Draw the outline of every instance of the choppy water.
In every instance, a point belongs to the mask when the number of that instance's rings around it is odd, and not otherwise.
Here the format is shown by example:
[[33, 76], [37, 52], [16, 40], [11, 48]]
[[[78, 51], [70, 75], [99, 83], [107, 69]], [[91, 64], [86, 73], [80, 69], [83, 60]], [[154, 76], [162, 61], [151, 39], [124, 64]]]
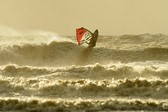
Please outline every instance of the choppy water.
[[135, 111], [139, 110], [150, 111], [168, 111], [168, 36], [161, 34], [124, 35], [120, 36], [100, 36], [98, 39], [97, 45], [93, 50], [84, 46], [77, 46], [75, 37], [65, 37], [52, 34], [50, 35], [5, 36], [0, 36], [0, 111], [21, 111], [40, 112], [73, 111], [108, 111], [115, 110], [119, 111], [124, 110], [130, 111], [131, 110]]

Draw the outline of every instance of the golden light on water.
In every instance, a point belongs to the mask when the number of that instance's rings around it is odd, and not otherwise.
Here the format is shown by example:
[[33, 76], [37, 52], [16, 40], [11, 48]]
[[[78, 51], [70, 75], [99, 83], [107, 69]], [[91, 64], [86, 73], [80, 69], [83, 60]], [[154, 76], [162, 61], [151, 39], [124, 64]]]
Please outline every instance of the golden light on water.
[[[167, 33], [168, 25], [167, 0], [76, 0], [13, 0], [1, 0], [0, 3], [0, 111], [32, 111], [49, 112], [80, 111], [78, 112], [90, 111], [103, 112], [124, 110], [129, 111], [167, 111], [168, 109], [168, 50], [168, 37]], [[97, 28], [100, 32], [95, 48], [90, 48], [87, 44], [79, 46], [75, 35], [75, 29], [83, 26], [87, 28], [92, 32]]]

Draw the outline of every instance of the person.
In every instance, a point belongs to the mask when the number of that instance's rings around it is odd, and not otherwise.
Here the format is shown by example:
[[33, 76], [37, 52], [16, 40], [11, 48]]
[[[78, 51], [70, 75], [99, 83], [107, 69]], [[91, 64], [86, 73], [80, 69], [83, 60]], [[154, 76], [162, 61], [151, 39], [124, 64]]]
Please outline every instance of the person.
[[89, 47], [93, 47], [92, 48], [96, 46], [96, 44], [98, 36], [99, 33], [97, 29], [93, 32], [95, 33], [92, 33], [92, 38], [90, 40]]

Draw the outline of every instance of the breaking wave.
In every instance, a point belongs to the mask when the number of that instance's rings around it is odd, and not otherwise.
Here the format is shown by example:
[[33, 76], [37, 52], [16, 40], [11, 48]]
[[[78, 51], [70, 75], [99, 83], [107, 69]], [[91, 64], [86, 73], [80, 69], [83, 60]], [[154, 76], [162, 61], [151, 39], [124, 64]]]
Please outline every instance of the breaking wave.
[[54, 83], [44, 87], [39, 88], [40, 93], [37, 95], [44, 96], [53, 96], [61, 98], [67, 98], [65, 97], [72, 98], [79, 98], [77, 97], [84, 98], [99, 98], [122, 97], [126, 97], [128, 96], [134, 98], [138, 97], [141, 98], [148, 98], [148, 97], [157, 99], [161, 99], [168, 98], [167, 96], [168, 90], [167, 85], [168, 87], [168, 81], [158, 80], [152, 81], [144, 79], [136, 78], [138, 79], [127, 80], [129, 79], [121, 80], [116, 80], [118, 81], [110, 80], [83, 80], [78, 80], [74, 81], [64, 80], [55, 81]]
[[95, 63], [108, 64], [112, 62], [120, 62], [118, 61], [125, 63], [131, 62], [146, 61], [158, 60], [159, 61], [164, 61], [168, 60], [168, 49], [166, 48], [146, 48], [142, 50], [121, 50], [102, 48], [98, 48], [92, 49], [78, 46], [72, 42], [62, 42], [52, 41], [51, 43], [47, 44], [39, 44], [41, 45], [26, 43], [28, 44], [5, 46], [0, 46], [0, 51], [1, 65], [5, 64], [14, 63], [19, 65], [23, 65], [44, 66], [63, 66], [75, 64], [93, 64]]
[[[11, 46], [1, 46], [0, 53], [0, 57], [2, 60], [1, 64], [12, 63], [24, 65], [44, 65], [50, 65], [63, 64], [70, 62], [70, 63], [74, 62], [69, 60], [74, 60], [75, 50], [79, 50], [78, 49], [75, 44], [74, 44], [71, 42], [62, 42], [52, 41], [51, 43], [47, 44], [39, 44], [41, 45], [33, 44], [13, 45]], [[76, 53], [77, 55], [77, 52]]]
[[116, 99], [94, 100], [86, 100], [82, 99], [72, 100], [63, 100], [59, 99], [55, 100], [49, 100], [41, 101], [41, 99], [27, 100], [9, 99], [1, 99], [0, 102], [0, 110], [3, 111], [13, 110], [14, 111], [28, 111], [53, 112], [59, 111], [60, 112], [72, 111], [76, 111], [83, 112], [83, 110], [88, 111], [99, 111], [103, 110], [107, 111], [124, 110], [140, 110], [157, 111], [167, 111], [168, 109], [167, 103], [166, 100], [158, 101], [153, 100], [149, 100], [129, 99], [122, 99], [118, 98], [120, 99]]
[[119, 79], [126, 78], [124, 77], [131, 78], [141, 77], [150, 78], [158, 78], [163, 79], [168, 78], [168, 74], [167, 63], [162, 63], [157, 65], [153, 65], [155, 64], [151, 62], [146, 62], [142, 68], [142, 63], [136, 63], [123, 64], [119, 63], [108, 65], [103, 65], [99, 64], [82, 66], [77, 66], [75, 65], [63, 67], [40, 67], [24, 66], [20, 66], [12, 64], [7, 65], [3, 66], [0, 67], [0, 71], [1, 75], [13, 77], [19, 76], [24, 77], [46, 76], [48, 77], [50, 76], [54, 76], [58, 78], [67, 78], [69, 79], [74, 78], [78, 79], [82, 78], [87, 79], [87, 78], [92, 79], [113, 79], [111, 78]]

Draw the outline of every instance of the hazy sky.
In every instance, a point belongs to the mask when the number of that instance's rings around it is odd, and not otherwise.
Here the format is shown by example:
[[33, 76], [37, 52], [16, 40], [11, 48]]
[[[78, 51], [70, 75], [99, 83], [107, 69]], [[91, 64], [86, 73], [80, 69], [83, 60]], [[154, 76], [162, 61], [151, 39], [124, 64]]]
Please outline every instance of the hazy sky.
[[23, 30], [39, 30], [55, 32], [62, 35], [75, 35], [75, 29], [81, 26], [86, 27], [92, 31], [98, 28], [101, 35], [115, 35], [130, 34], [153, 33], [163, 33], [168, 34], [168, 0], [0, 0], [0, 25], [7, 26], [14, 29]]

